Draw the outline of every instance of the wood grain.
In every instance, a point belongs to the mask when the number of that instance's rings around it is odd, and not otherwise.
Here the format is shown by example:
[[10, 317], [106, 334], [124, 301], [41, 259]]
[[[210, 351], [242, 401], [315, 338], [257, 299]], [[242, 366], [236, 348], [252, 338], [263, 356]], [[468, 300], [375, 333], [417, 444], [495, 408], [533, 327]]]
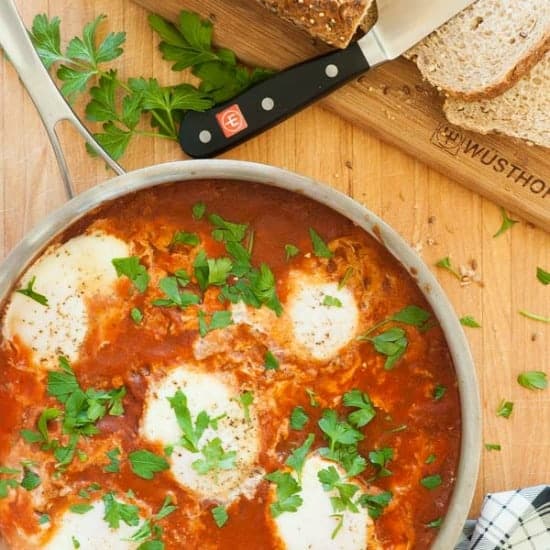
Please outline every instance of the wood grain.
[[[482, 329], [466, 329], [476, 362], [483, 400], [485, 441], [502, 444], [502, 452], [484, 452], [477, 493], [471, 513], [477, 515], [483, 493], [550, 481], [550, 391], [532, 393], [516, 384], [516, 374], [526, 370], [549, 370], [550, 346], [550, 326], [527, 320], [516, 313], [523, 308], [550, 316], [550, 287], [545, 287], [534, 278], [537, 265], [550, 271], [550, 237], [524, 221], [496, 240], [492, 236], [500, 225], [499, 207], [429, 167], [425, 163], [384, 142], [373, 134], [326, 110], [314, 106], [290, 120], [224, 156], [267, 163], [303, 173], [345, 191], [393, 225], [431, 267], [440, 258], [450, 254], [455, 265], [466, 265], [475, 259], [483, 284], [460, 285], [450, 274], [435, 269], [459, 316], [470, 314], [482, 323]], [[2, 152], [0, 167], [0, 258], [4, 257], [33, 225], [63, 201], [62, 185], [40, 120], [7, 60], [0, 59], [0, 144]], [[62, 17], [63, 42], [80, 32], [85, 22], [103, 12], [110, 17], [101, 30], [127, 30], [127, 45], [123, 58], [116, 63], [123, 76], [155, 75], [162, 83], [178, 82], [182, 76], [172, 72], [156, 51], [156, 40], [147, 26], [145, 10], [126, 0], [87, 0], [77, 3], [66, 0], [20, 0], [18, 4], [28, 25], [39, 11]], [[67, 131], [64, 141], [75, 181], [81, 191], [110, 177], [103, 164], [86, 156], [82, 142]], [[135, 140], [122, 162], [127, 169], [182, 158], [178, 146], [170, 141], [143, 139]], [[515, 410], [509, 420], [496, 417], [495, 411], [502, 397], [515, 402]]]
[[[446, 121], [441, 109], [442, 99], [433, 88], [423, 81], [414, 64], [403, 59], [397, 59], [368, 73], [355, 82], [322, 100], [322, 105], [358, 125], [365, 127], [386, 141], [421, 159], [441, 172], [550, 231], [550, 151], [510, 138], [475, 134], [453, 126]], [[317, 45], [303, 32], [277, 17], [252, 0], [166, 0], [161, 3], [151, 0], [136, 0], [142, 5], [175, 21], [181, 8], [190, 9], [209, 17], [216, 22], [215, 40], [220, 44], [234, 49], [240, 58], [250, 63], [280, 69], [307, 59], [326, 50], [325, 46]]]

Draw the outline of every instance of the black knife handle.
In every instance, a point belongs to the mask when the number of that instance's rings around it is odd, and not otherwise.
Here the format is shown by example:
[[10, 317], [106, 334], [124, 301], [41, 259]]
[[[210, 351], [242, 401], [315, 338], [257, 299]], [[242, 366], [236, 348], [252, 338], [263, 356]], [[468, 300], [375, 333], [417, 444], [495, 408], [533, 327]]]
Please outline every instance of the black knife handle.
[[358, 45], [354, 44], [343, 50], [339, 50], [289, 68], [256, 85], [229, 101], [205, 112], [188, 111], [181, 121], [179, 139], [182, 149], [192, 157], [198, 158], [214, 156], [245, 141], [251, 137], [282, 121], [311, 103], [369, 69], [369, 64]]

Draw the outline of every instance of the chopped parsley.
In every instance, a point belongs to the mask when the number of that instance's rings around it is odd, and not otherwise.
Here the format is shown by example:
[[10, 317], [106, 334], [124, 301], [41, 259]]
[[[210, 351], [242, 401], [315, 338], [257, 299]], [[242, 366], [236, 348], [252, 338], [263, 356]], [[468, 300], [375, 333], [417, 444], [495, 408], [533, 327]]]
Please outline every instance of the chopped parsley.
[[124, 502], [116, 500], [114, 492], [109, 492], [102, 497], [105, 508], [105, 514], [103, 519], [105, 520], [111, 529], [118, 529], [122, 521], [129, 526], [137, 526], [139, 523], [139, 510], [137, 506], [124, 503]]
[[135, 307], [133, 308], [132, 308], [130, 312], [130, 316], [134, 323], [136, 324], [140, 324], [143, 319], [143, 314], [139, 308]]
[[106, 453], [107, 457], [110, 461], [108, 465], [103, 468], [103, 471], [107, 473], [118, 473], [120, 470], [120, 458], [121, 452], [119, 448], [114, 448]]
[[415, 305], [406, 306], [406, 307], [389, 317], [389, 320], [406, 324], [422, 329], [431, 318], [431, 314], [427, 311]]
[[20, 484], [22, 487], [28, 491], [31, 491], [38, 487], [41, 483], [41, 479], [40, 479], [39, 475], [27, 468], [24, 468], [24, 476]]
[[220, 437], [216, 437], [201, 448], [201, 452], [204, 458], [199, 459], [193, 462], [191, 467], [201, 475], [205, 475], [211, 471], [224, 470], [228, 470], [234, 468], [237, 454], [236, 451], [224, 451]]
[[194, 422], [187, 404], [187, 398], [185, 394], [178, 389], [174, 395], [168, 398], [171, 407], [174, 411], [179, 426], [183, 434], [179, 444], [191, 452], [199, 452], [199, 441], [210, 422], [210, 418], [206, 411], [200, 411]]
[[309, 417], [302, 406], [296, 406], [292, 411], [290, 419], [290, 427], [294, 430], [302, 430], [306, 424], [309, 420]]
[[366, 393], [362, 393], [359, 389], [354, 389], [343, 395], [343, 404], [347, 407], [352, 407], [358, 409], [348, 414], [348, 421], [354, 426], [358, 428], [362, 427], [369, 423], [376, 415], [375, 410], [369, 397]]
[[71, 539], [73, 546], [74, 549], [79, 549], [81, 545], [80, 544], [80, 543], [76, 537], [72, 536]]
[[38, 521], [39, 525], [43, 525], [51, 522], [51, 519], [49, 515], [47, 514], [42, 514], [38, 517]]
[[359, 489], [358, 485], [347, 483], [341, 479], [339, 474], [334, 466], [331, 466], [318, 472], [318, 478], [326, 492], [336, 490], [339, 496], [332, 496], [330, 500], [332, 505], [333, 511], [337, 513], [347, 510], [356, 513], [359, 511], [357, 505], [353, 500], [353, 498]]
[[441, 517], [438, 518], [433, 520], [426, 524], [426, 527], [431, 528], [440, 528], [441, 524], [442, 526], [443, 518]]
[[223, 527], [227, 522], [229, 518], [226, 508], [223, 506], [219, 505], [211, 509], [211, 513], [214, 520], [218, 528]]
[[537, 266], [537, 270], [536, 275], [538, 280], [544, 285], [549, 285], [550, 283], [550, 272], [546, 271], [542, 268]]
[[206, 213], [206, 205], [202, 202], [197, 202], [199, 203], [194, 204], [192, 208], [192, 215], [195, 220], [199, 220], [203, 218], [205, 213]]
[[150, 280], [150, 277], [145, 266], [140, 263], [140, 257], [135, 256], [124, 258], [116, 258], [112, 259], [112, 263], [115, 268], [118, 277], [125, 276], [130, 279], [136, 289], [142, 293], [146, 290]]
[[17, 289], [16, 292], [21, 294], [32, 299], [42, 305], [46, 307], [48, 306], [48, 301], [47, 297], [39, 293], [34, 290], [34, 285], [36, 281], [36, 276], [33, 276], [28, 282], [26, 287], [24, 288]]
[[486, 443], [484, 446], [487, 451], [499, 451], [501, 450], [501, 446], [500, 444], [490, 443]]
[[216, 311], [210, 316], [210, 323], [207, 319], [207, 315], [201, 310], [198, 311], [198, 321], [199, 333], [203, 338], [210, 332], [217, 329], [222, 329], [234, 324], [231, 311], [228, 310]]
[[366, 338], [373, 344], [376, 351], [386, 356], [386, 360], [384, 364], [384, 369], [389, 370], [393, 369], [398, 360], [404, 355], [408, 346], [408, 340], [405, 332], [403, 329], [395, 327], [384, 332], [373, 338]]
[[286, 462], [287, 465], [295, 470], [300, 479], [305, 459], [313, 443], [315, 438], [314, 434], [310, 433], [302, 445], [294, 450], [287, 459]]
[[323, 301], [322, 300], [322, 305], [328, 307], [336, 307], [340, 308], [343, 305], [341, 301], [337, 298], [329, 295], [325, 295]]
[[192, 247], [196, 246], [201, 243], [199, 236], [195, 233], [191, 233], [183, 231], [176, 231], [174, 234], [170, 243], [170, 246], [179, 245], [191, 246]]
[[335, 539], [337, 535], [343, 526], [344, 515], [340, 513], [341, 514], [333, 514], [329, 517], [335, 518], [336, 520], [336, 525], [334, 529], [331, 534], [331, 539]]
[[153, 479], [154, 475], [165, 470], [169, 469], [169, 465], [165, 459], [147, 450], [138, 450], [129, 453], [128, 457], [130, 461], [130, 465], [133, 472], [138, 476], [144, 479], [149, 480]]
[[519, 314], [529, 319], [549, 324], [550, 322], [550, 317], [548, 317], [541, 315], [532, 313], [525, 310], [521, 310], [520, 309]]
[[438, 401], [442, 399], [445, 394], [447, 390], [447, 389], [444, 385], [438, 384], [434, 387], [432, 395], [434, 400]]
[[438, 267], [446, 270], [459, 280], [463, 280], [459, 272], [453, 266], [451, 262], [451, 260], [449, 256], [446, 257], [441, 259], [435, 264]]
[[477, 322], [473, 316], [471, 316], [467, 315], [460, 318], [460, 323], [464, 326], [470, 327], [473, 328], [481, 328], [481, 325]]
[[93, 506], [87, 503], [77, 503], [79, 504], [74, 504], [69, 507], [69, 510], [73, 513], [80, 514], [84, 514], [92, 510]]
[[503, 399], [500, 403], [497, 410], [496, 415], [501, 417], [508, 418], [509, 418], [512, 413], [514, 405], [513, 402], [507, 401]]
[[497, 232], [493, 235], [493, 239], [501, 235], [514, 226], [518, 221], [510, 218], [504, 208], [500, 208], [502, 219], [501, 225]]
[[350, 266], [346, 270], [343, 276], [338, 285], [338, 290], [342, 290], [347, 284], [354, 273], [354, 268]]
[[321, 405], [320, 404], [317, 398], [317, 394], [311, 389], [306, 387], [305, 391], [308, 396], [310, 404], [310, 406], [314, 407], [318, 407]]
[[377, 467], [378, 471], [378, 477], [386, 477], [392, 475], [392, 473], [387, 467], [388, 463], [393, 459], [394, 455], [394, 450], [391, 448], [384, 447], [386, 448], [377, 449], [369, 452], [368, 456], [370, 463]]
[[276, 492], [277, 500], [270, 505], [270, 511], [273, 518], [277, 517], [285, 512], [296, 512], [303, 502], [302, 497], [298, 494], [302, 489], [294, 477], [289, 472], [275, 471], [265, 476], [266, 480], [273, 482], [276, 486]]
[[387, 491], [372, 495], [366, 493], [360, 496], [357, 503], [367, 509], [369, 516], [373, 519], [379, 518], [383, 511], [385, 507], [387, 507], [391, 501], [393, 495], [390, 491]]
[[159, 287], [163, 292], [165, 294], [166, 298], [157, 299], [152, 302], [154, 306], [163, 307], [172, 307], [176, 306], [182, 309], [184, 309], [191, 305], [195, 305], [199, 303], [200, 299], [199, 296], [191, 292], [182, 290], [181, 287], [186, 285], [188, 281], [183, 284], [181, 278], [174, 276], [169, 276], [161, 279], [159, 283]]
[[321, 419], [318, 421], [318, 425], [326, 436], [329, 442], [329, 449], [331, 453], [334, 453], [337, 444], [352, 445], [364, 439], [363, 434], [358, 431], [347, 422], [339, 420], [336, 412], [329, 409], [323, 411]]
[[212, 232], [212, 236], [216, 241], [231, 242], [241, 242], [245, 237], [248, 226], [247, 224], [241, 224], [228, 221], [216, 214], [210, 214], [208, 218], [210, 222], [215, 228]]
[[432, 490], [440, 486], [442, 482], [441, 476], [438, 474], [433, 474], [435, 475], [430, 475], [425, 477], [420, 480], [420, 484], [424, 487], [430, 490]]
[[517, 380], [520, 385], [528, 389], [535, 390], [543, 390], [548, 387], [548, 383], [547, 374], [541, 371], [526, 371], [517, 376]]
[[279, 368], [279, 362], [272, 352], [269, 350], [267, 350], [264, 357], [264, 366], [265, 370], [278, 370]]
[[291, 244], [286, 244], [284, 248], [286, 261], [288, 261], [292, 258], [298, 255], [300, 252], [299, 248]]
[[309, 228], [309, 233], [312, 243], [313, 248], [313, 252], [316, 257], [329, 259], [333, 257], [333, 252], [329, 248], [325, 242], [317, 232], [313, 228]]
[[427, 464], [432, 464], [436, 459], [436, 455], [433, 453], [432, 453], [425, 459], [424, 463]]
[[254, 398], [252, 391], [246, 391], [241, 393], [239, 397], [238, 401], [242, 408], [244, 416], [246, 421], [250, 422], [251, 419], [250, 414], [250, 406], [252, 405]]

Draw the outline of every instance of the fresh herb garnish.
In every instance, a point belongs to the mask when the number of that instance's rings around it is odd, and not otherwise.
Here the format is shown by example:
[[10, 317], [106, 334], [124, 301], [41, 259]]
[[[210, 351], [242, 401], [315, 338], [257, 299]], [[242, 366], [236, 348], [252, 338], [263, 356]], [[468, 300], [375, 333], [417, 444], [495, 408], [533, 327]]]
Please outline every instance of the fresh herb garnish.
[[74, 549], [79, 549], [81, 545], [77, 538], [73, 536], [71, 536], [71, 539], [73, 546]]
[[51, 519], [49, 515], [47, 514], [41, 514], [38, 519], [38, 523], [39, 525], [43, 525], [51, 522]]
[[438, 474], [433, 474], [435, 475], [430, 475], [425, 477], [420, 480], [420, 484], [424, 487], [430, 490], [432, 490], [440, 486], [442, 482], [441, 476]]
[[286, 261], [288, 261], [292, 258], [298, 255], [300, 252], [299, 248], [291, 244], [286, 244], [284, 248]]
[[352, 500], [359, 489], [358, 485], [347, 483], [341, 479], [339, 474], [334, 466], [331, 466], [318, 472], [318, 478], [326, 492], [336, 490], [339, 496], [332, 496], [330, 500], [334, 512], [341, 512], [348, 510], [354, 513], [358, 512], [357, 504]]
[[182, 290], [181, 287], [188, 283], [182, 284], [182, 279], [175, 276], [169, 276], [161, 279], [159, 283], [159, 287], [165, 294], [166, 298], [157, 299], [152, 302], [154, 306], [163, 307], [172, 307], [176, 306], [182, 309], [198, 304], [200, 300], [199, 296], [191, 292]]
[[500, 451], [501, 449], [501, 444], [487, 443], [484, 445], [487, 451]]
[[463, 280], [460, 274], [453, 266], [451, 262], [451, 260], [449, 256], [446, 257], [441, 259], [435, 264], [436, 266], [446, 270], [459, 280]]
[[285, 463], [290, 467], [294, 469], [298, 475], [300, 479], [306, 457], [313, 443], [315, 438], [314, 434], [308, 434], [308, 436], [302, 445], [294, 450], [287, 459]]
[[226, 508], [223, 506], [219, 505], [211, 509], [211, 513], [214, 521], [219, 529], [225, 525], [229, 518]]
[[84, 514], [92, 510], [93, 506], [87, 503], [80, 503], [69, 506], [69, 510], [73, 513], [80, 514]]
[[133, 308], [132, 308], [130, 312], [130, 316], [134, 323], [136, 324], [140, 324], [143, 319], [143, 314], [139, 308], [135, 307]]
[[473, 316], [468, 315], [460, 318], [460, 323], [464, 326], [470, 327], [473, 328], [480, 328], [481, 326], [474, 318]]
[[445, 394], [447, 390], [447, 389], [444, 385], [438, 384], [434, 387], [432, 395], [434, 400], [438, 401], [442, 399]]
[[304, 428], [305, 424], [309, 421], [309, 417], [302, 406], [296, 406], [292, 411], [290, 419], [290, 425], [293, 430], [300, 430]]
[[543, 285], [547, 285], [550, 284], [550, 272], [546, 271], [542, 268], [537, 266], [537, 270], [536, 274], [537, 278]]
[[[162, 527], [155, 522], [159, 521], [172, 513], [177, 509], [177, 506], [173, 505], [171, 495], [166, 496], [160, 509], [156, 514], [144, 521], [128, 540], [135, 542], [142, 542], [137, 550], [141, 549], [142, 550], [164, 550], [164, 543], [159, 538], [162, 534]], [[152, 538], [150, 537], [155, 537], [151, 540], [146, 540]]]
[[128, 504], [117, 500], [113, 492], [109, 492], [102, 497], [105, 508], [105, 514], [103, 519], [105, 520], [111, 529], [119, 529], [121, 521], [125, 523], [129, 526], [137, 526], [139, 523], [139, 510], [137, 506]]
[[335, 527], [331, 534], [331, 539], [335, 539], [337, 535], [343, 526], [344, 515], [342, 513], [338, 514], [333, 514], [329, 517], [335, 518], [337, 522]]
[[226, 220], [217, 214], [209, 214], [208, 219], [213, 226], [212, 236], [216, 241], [227, 242], [240, 242], [244, 239], [249, 225], [245, 224], [237, 223]]
[[347, 284], [354, 273], [354, 268], [350, 266], [346, 270], [343, 276], [338, 285], [338, 290], [342, 290]]
[[550, 323], [550, 317], [548, 317], [541, 315], [532, 313], [525, 310], [520, 310], [519, 313], [523, 316], [529, 319], [545, 323]]
[[329, 295], [325, 295], [323, 300], [322, 303], [323, 306], [332, 307], [342, 307], [342, 302], [336, 297], [331, 296]]
[[360, 496], [358, 502], [361, 506], [366, 507], [369, 515], [372, 519], [376, 519], [380, 517], [383, 512], [384, 508], [388, 506], [392, 499], [392, 493], [388, 491], [385, 491], [380, 493], [372, 495], [366, 493]]
[[306, 387], [305, 391], [308, 396], [310, 404], [310, 406], [315, 407], [319, 407], [320, 404], [317, 398], [317, 394], [311, 389]]
[[373, 338], [366, 338], [373, 344], [376, 351], [386, 356], [386, 360], [384, 364], [384, 370], [392, 370], [398, 360], [405, 354], [408, 344], [408, 340], [405, 332], [403, 329], [395, 327], [384, 332]]
[[183, 245], [192, 247], [196, 246], [201, 243], [199, 236], [195, 233], [191, 233], [183, 231], [176, 231], [172, 238], [170, 244], [171, 246], [178, 245]]
[[31, 491], [38, 487], [41, 483], [41, 479], [40, 479], [39, 475], [32, 471], [28, 468], [24, 468], [24, 476], [20, 484], [21, 486], [28, 491]]
[[242, 408], [244, 416], [246, 421], [251, 422], [250, 411], [250, 406], [252, 405], [254, 398], [252, 391], [246, 391], [241, 393], [239, 397], [238, 401]]
[[145, 266], [140, 263], [140, 258], [135, 256], [124, 258], [115, 258], [111, 260], [118, 276], [125, 276], [130, 279], [137, 290], [142, 293], [146, 291], [150, 278], [150, 277]]
[[436, 459], [436, 455], [433, 453], [432, 453], [425, 459], [424, 463], [430, 465], [428, 464], [432, 464]]
[[199, 202], [195, 204], [194, 204], [192, 208], [192, 215], [195, 220], [199, 220], [203, 218], [203, 217], [206, 212], [206, 206], [203, 202]]
[[36, 276], [33, 276], [29, 281], [25, 288], [16, 289], [16, 292], [28, 297], [32, 299], [42, 305], [46, 307], [48, 306], [48, 301], [47, 297], [39, 293], [34, 290], [34, 285], [36, 281]]
[[168, 399], [171, 407], [174, 411], [179, 426], [183, 433], [182, 437], [179, 444], [188, 450], [195, 453], [199, 452], [199, 441], [210, 422], [210, 418], [206, 411], [200, 411], [194, 422], [187, 404], [187, 398], [185, 394], [178, 389], [174, 395]]
[[548, 383], [547, 374], [541, 371], [526, 371], [517, 376], [517, 380], [520, 385], [528, 389], [535, 390], [543, 390], [548, 387]]
[[352, 426], [348, 422], [339, 420], [336, 412], [329, 409], [323, 411], [321, 419], [318, 421], [318, 425], [326, 436], [329, 442], [329, 449], [332, 454], [335, 450], [337, 444], [349, 445], [353, 445], [364, 439], [363, 434], [358, 431]]
[[353, 407], [357, 409], [348, 415], [348, 421], [354, 426], [358, 428], [362, 427], [369, 423], [376, 415], [376, 412], [368, 395], [355, 388], [343, 395], [343, 404], [348, 407]]
[[504, 398], [500, 403], [497, 410], [496, 415], [501, 417], [508, 418], [509, 418], [512, 413], [514, 405], [513, 402], [507, 401]]
[[333, 252], [329, 248], [325, 242], [317, 232], [313, 228], [309, 228], [309, 233], [312, 243], [313, 248], [313, 252], [316, 257], [329, 259], [333, 257]]
[[201, 452], [204, 458], [198, 459], [192, 463], [192, 468], [201, 475], [205, 475], [211, 471], [234, 469], [237, 454], [236, 451], [225, 451], [222, 447], [222, 443], [220, 438], [216, 437], [201, 448]]
[[426, 524], [426, 527], [431, 528], [438, 528], [442, 525], [443, 519], [444, 518], [440, 517], [438, 518], [433, 520]]
[[502, 219], [501, 227], [498, 230], [493, 236], [493, 239], [501, 235], [514, 226], [518, 221], [510, 218], [504, 208], [500, 208]]
[[265, 370], [278, 370], [279, 368], [279, 362], [278, 360], [270, 350], [267, 350], [264, 357], [264, 366]]
[[198, 311], [198, 324], [201, 337], [205, 337], [210, 332], [217, 329], [225, 328], [233, 324], [232, 312], [228, 310], [217, 311], [212, 314], [210, 318], [210, 323], [208, 323], [206, 314], [201, 310]]
[[264, 476], [267, 480], [275, 483], [277, 500], [270, 505], [270, 509], [272, 517], [277, 517], [284, 512], [296, 512], [303, 502], [302, 497], [298, 494], [301, 490], [301, 487], [291, 474], [287, 472], [276, 471]]
[[120, 470], [120, 458], [121, 452], [119, 448], [114, 448], [106, 453], [107, 457], [110, 461], [108, 465], [103, 468], [103, 471], [107, 473], [118, 473]]
[[165, 459], [147, 450], [139, 450], [129, 453], [128, 457], [130, 461], [130, 465], [133, 472], [138, 476], [144, 479], [149, 480], [153, 479], [155, 474], [169, 469], [169, 465]]
[[386, 448], [377, 449], [369, 452], [368, 458], [371, 463], [378, 468], [378, 477], [386, 477], [391, 475], [392, 473], [387, 467], [388, 463], [393, 459], [394, 455], [394, 450], [391, 448], [384, 447]]

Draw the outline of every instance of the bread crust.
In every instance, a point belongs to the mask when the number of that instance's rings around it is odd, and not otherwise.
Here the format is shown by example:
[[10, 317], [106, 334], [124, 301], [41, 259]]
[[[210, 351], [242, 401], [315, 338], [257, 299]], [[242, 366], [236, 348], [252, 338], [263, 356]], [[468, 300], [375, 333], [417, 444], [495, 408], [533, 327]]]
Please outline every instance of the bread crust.
[[322, 40], [327, 43], [340, 48], [347, 47], [366, 15], [374, 0], [257, 0], [263, 5], [282, 18], [292, 22], [308, 32], [313, 36]]

